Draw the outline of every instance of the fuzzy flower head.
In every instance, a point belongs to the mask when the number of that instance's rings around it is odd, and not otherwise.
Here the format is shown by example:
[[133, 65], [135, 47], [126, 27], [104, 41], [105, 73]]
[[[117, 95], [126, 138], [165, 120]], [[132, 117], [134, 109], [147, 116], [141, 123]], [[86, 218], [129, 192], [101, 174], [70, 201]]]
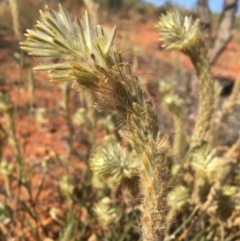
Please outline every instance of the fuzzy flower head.
[[119, 216], [116, 209], [112, 207], [112, 205], [111, 201], [109, 197], [105, 197], [93, 206], [93, 211], [97, 218], [99, 223], [100, 224], [105, 228], [109, 228], [109, 226], [117, 221]]
[[155, 26], [159, 29], [160, 33], [160, 41], [164, 42], [163, 46], [167, 49], [184, 51], [184, 50], [189, 48], [193, 45], [200, 35], [199, 26], [199, 19], [194, 22], [191, 16], [185, 16], [185, 18], [181, 17], [179, 13], [176, 11], [174, 12], [169, 12], [165, 15], [161, 15], [159, 23]]
[[[106, 54], [110, 51], [116, 32], [116, 27], [114, 27], [109, 37], [105, 36], [104, 32], [101, 26], [97, 25], [95, 32], [92, 31], [88, 14], [86, 11], [85, 14], [84, 19], [75, 18], [75, 21], [72, 21], [67, 12], [59, 4], [59, 11], [55, 12], [46, 5], [44, 13], [40, 9], [41, 21], [38, 20], [34, 30], [27, 30], [26, 37], [27, 37], [27, 41], [20, 43], [21, 48], [25, 51], [29, 53], [30, 56], [41, 57], [58, 60], [58, 63], [43, 65], [36, 67], [35, 70], [49, 70], [49, 76], [52, 82], [58, 82], [76, 79], [75, 77], [71, 72], [71, 64], [76, 61], [81, 62], [86, 62], [90, 65], [94, 62], [91, 58], [91, 56], [97, 56], [102, 54]], [[98, 60], [101, 58], [94, 58], [94, 60]], [[101, 61], [97, 64], [103, 64]]]
[[167, 202], [168, 204], [172, 209], [181, 210], [182, 207], [187, 204], [187, 203], [189, 199], [189, 191], [186, 187], [182, 186], [178, 186], [169, 192], [167, 199]]
[[105, 148], [102, 148], [97, 151], [93, 156], [90, 164], [91, 168], [95, 175], [101, 179], [107, 180], [111, 182], [113, 184], [118, 183], [123, 179], [132, 177], [136, 172], [138, 164], [133, 154], [128, 154], [126, 150], [118, 144], [112, 141], [108, 141], [108, 142]]
[[[221, 159], [216, 156], [216, 151], [214, 148], [213, 150], [204, 146], [204, 147], [197, 149], [193, 156], [193, 161], [192, 159], [191, 165], [196, 172], [199, 177], [205, 177], [211, 180], [212, 179], [217, 175], [221, 175], [220, 169], [221, 170], [222, 163]], [[217, 173], [216, 170], [219, 170]]]
[[29, 53], [29, 55], [41, 58], [53, 59], [54, 63], [49, 62], [48, 64], [35, 67], [34, 70], [48, 70], [49, 77], [51, 82], [57, 83], [65, 81], [75, 81], [76, 87], [83, 86], [90, 90], [93, 94], [96, 101], [94, 107], [100, 111], [115, 111], [125, 117], [129, 112], [133, 112], [132, 104], [135, 100], [136, 94], [139, 90], [139, 86], [136, 84], [138, 80], [136, 76], [132, 74], [131, 68], [129, 64], [123, 61], [121, 54], [114, 46], [114, 40], [116, 33], [116, 27], [113, 27], [109, 34], [104, 32], [102, 26], [98, 25], [94, 28], [92, 27], [87, 12], [84, 19], [79, 20], [77, 17], [73, 23], [66, 11], [59, 4], [59, 11], [56, 12], [45, 6], [45, 12], [39, 11], [42, 19], [36, 23], [35, 30], [27, 30], [27, 41], [20, 43], [22, 49]]
[[226, 221], [232, 214], [235, 210], [239, 210], [240, 208], [240, 204], [239, 206], [240, 200], [239, 190], [238, 188], [234, 186], [229, 186], [227, 185], [222, 187], [218, 197], [217, 203], [218, 201], [218, 207], [216, 211], [217, 215], [220, 219], [222, 221]]

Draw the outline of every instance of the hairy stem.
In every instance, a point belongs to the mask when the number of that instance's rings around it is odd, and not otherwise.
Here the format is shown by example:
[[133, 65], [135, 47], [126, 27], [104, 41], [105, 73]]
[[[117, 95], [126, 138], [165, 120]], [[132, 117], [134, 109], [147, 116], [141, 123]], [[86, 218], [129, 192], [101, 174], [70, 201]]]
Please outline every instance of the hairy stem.
[[[155, 240], [163, 240], [164, 234], [166, 210], [166, 199], [168, 176], [169, 176], [165, 156], [170, 147], [167, 135], [161, 135], [159, 131], [157, 117], [155, 109], [150, 101], [145, 89], [141, 87], [137, 77], [132, 73], [131, 66], [126, 62], [124, 62], [120, 51], [114, 48], [113, 43], [116, 32], [115, 26], [109, 36], [105, 35], [102, 27], [98, 25], [96, 29], [96, 33], [93, 37], [90, 23], [87, 12], [85, 15], [85, 28], [82, 27], [83, 20], [76, 19], [74, 25], [64, 10], [60, 5], [58, 14], [47, 7], [45, 13], [40, 11], [43, 21], [37, 23], [35, 31], [29, 30], [27, 36], [28, 40], [21, 44], [22, 48], [28, 52], [31, 56], [41, 57], [58, 58], [62, 60], [57, 63], [37, 67], [36, 70], [49, 70], [49, 75], [52, 82], [75, 81], [79, 87], [83, 86], [91, 91], [96, 101], [94, 106], [97, 110], [102, 111], [117, 112], [122, 119], [123, 127], [121, 134], [124, 138], [128, 139], [134, 148], [139, 159], [139, 172], [143, 198], [142, 234], [144, 241]], [[43, 50], [43, 46], [47, 47]]]
[[199, 98], [199, 110], [196, 119], [195, 127], [193, 131], [192, 138], [190, 146], [193, 148], [209, 142], [210, 134], [210, 125], [212, 117], [214, 110], [214, 82], [211, 75], [209, 60], [207, 55], [207, 51], [204, 44], [199, 28], [199, 20], [196, 20], [193, 24], [192, 18], [186, 16], [184, 20], [177, 12], [175, 13], [169, 13], [165, 16], [163, 15], [160, 21], [157, 26], [159, 28], [161, 35], [161, 40], [165, 43], [164, 46], [166, 49], [177, 50], [182, 52], [187, 55], [190, 59], [195, 68], [197, 75], [199, 79], [199, 87], [200, 91]]

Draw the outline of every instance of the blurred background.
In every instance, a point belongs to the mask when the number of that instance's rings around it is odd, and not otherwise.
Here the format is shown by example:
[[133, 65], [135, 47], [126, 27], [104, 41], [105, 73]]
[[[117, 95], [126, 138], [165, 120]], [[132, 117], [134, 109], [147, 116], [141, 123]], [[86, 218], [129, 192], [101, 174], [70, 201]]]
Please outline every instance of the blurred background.
[[[172, 138], [175, 132], [174, 119], [167, 101], [168, 95], [173, 92], [177, 94], [176, 102], [181, 104], [182, 127], [179, 131], [184, 134], [180, 146], [171, 155], [177, 154], [176, 160], [181, 160], [181, 153], [186, 150], [188, 140], [195, 122], [198, 89], [193, 67], [189, 59], [182, 54], [164, 50], [159, 41], [159, 33], [156, 27], [160, 15], [176, 9], [183, 15], [190, 15], [195, 19], [200, 17], [202, 30], [211, 59], [213, 75], [220, 87], [219, 107], [231, 93], [234, 84], [239, 75], [240, 65], [240, 21], [237, 3], [226, 13], [223, 1], [212, 0], [206, 1], [197, 0], [181, 1], [98, 0], [91, 1], [86, 0], [0, 0], [0, 175], [0, 241], [13, 240], [59, 240], [63, 241], [76, 240], [110, 240], [140, 240], [138, 227], [140, 212], [139, 199], [134, 200], [134, 205], [129, 202], [131, 196], [123, 186], [99, 181], [92, 177], [89, 166], [89, 161], [98, 147], [104, 148], [110, 143], [121, 142], [120, 156], [127, 150], [126, 158], [133, 158], [128, 156], [130, 147], [117, 133], [121, 126], [117, 116], [94, 112], [93, 106], [94, 100], [89, 92], [65, 83], [54, 85], [50, 83], [46, 72], [34, 72], [31, 68], [40, 63], [49, 63], [47, 59], [40, 60], [29, 57], [19, 49], [19, 42], [25, 40], [26, 29], [32, 29], [40, 18], [39, 9], [44, 10], [45, 4], [57, 11], [59, 2], [68, 12], [72, 19], [76, 16], [81, 19], [87, 9], [92, 20], [93, 29], [96, 24], [101, 24], [107, 33], [116, 24], [118, 29], [115, 44], [123, 53], [124, 61], [131, 63], [134, 72], [139, 78], [140, 83], [148, 88], [151, 97], [156, 106], [159, 116], [161, 130]], [[236, 108], [233, 115], [226, 118], [216, 141], [224, 150], [234, 143], [238, 136], [240, 110]], [[223, 33], [227, 34], [226, 41], [220, 42]], [[206, 11], [200, 10], [202, 5]], [[227, 26], [222, 23], [227, 20]], [[107, 228], [111, 224], [112, 229]], [[230, 17], [226, 20], [226, 15]]]

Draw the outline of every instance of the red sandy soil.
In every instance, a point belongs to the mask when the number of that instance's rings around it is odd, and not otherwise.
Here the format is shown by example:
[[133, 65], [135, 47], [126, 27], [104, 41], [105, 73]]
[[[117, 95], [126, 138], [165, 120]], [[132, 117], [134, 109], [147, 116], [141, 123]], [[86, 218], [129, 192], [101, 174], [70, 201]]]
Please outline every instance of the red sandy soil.
[[[48, 83], [48, 78], [46, 73], [41, 73], [37, 72], [34, 77], [36, 81], [36, 88], [34, 98], [34, 107], [46, 107], [48, 122], [42, 126], [37, 123], [34, 114], [30, 116], [27, 113], [27, 107], [29, 100], [27, 89], [26, 76], [23, 70], [23, 84], [18, 87], [16, 83], [18, 82], [21, 75], [21, 70], [18, 64], [14, 62], [11, 56], [13, 52], [10, 46], [0, 49], [1, 72], [5, 75], [0, 76], [1, 82], [0, 89], [5, 90], [10, 94], [13, 101], [18, 104], [15, 120], [16, 131], [19, 139], [25, 162], [28, 165], [39, 163], [47, 156], [51, 157], [52, 153], [58, 153], [62, 155], [66, 155], [68, 150], [65, 140], [69, 135], [66, 121], [64, 117], [64, 113], [61, 104], [63, 97], [59, 87]], [[133, 31], [131, 27], [127, 28], [124, 33], [120, 32], [123, 39], [125, 36], [130, 47], [133, 42], [141, 48], [145, 52], [150, 51], [154, 58], [158, 58], [172, 64], [177, 55], [181, 61], [183, 67], [189, 69], [193, 68], [189, 60], [184, 55], [176, 53], [170, 53], [160, 49], [159, 47], [157, 30], [153, 27], [154, 23], [146, 23], [135, 26]], [[60, 167], [56, 170], [56, 164], [54, 169], [50, 171], [40, 198], [41, 204], [40, 212], [42, 216], [44, 225], [48, 226], [52, 221], [48, 213], [50, 207], [59, 207], [59, 194], [56, 193], [57, 184], [51, 176], [61, 176], [64, 170]], [[235, 78], [239, 75], [240, 65], [240, 44], [236, 42], [232, 41], [228, 45], [225, 51], [221, 56], [213, 68], [213, 73], [225, 76], [229, 76]], [[11, 149], [9, 145], [4, 148], [3, 158], [11, 162], [13, 158]], [[76, 160], [71, 163], [73, 170], [81, 169], [81, 162]], [[39, 182], [39, 175], [37, 172], [33, 177], [32, 183], [35, 185]], [[5, 126], [5, 118], [1, 113], [0, 120], [2, 125]], [[6, 37], [5, 40], [12, 40], [11, 37]], [[83, 144], [78, 148], [85, 148]], [[142, 58], [145, 58], [143, 53]]]
[[[133, 34], [131, 40], [142, 48], [148, 51], [152, 49], [156, 50], [153, 57], [160, 59], [169, 63], [174, 63], [174, 59], [178, 58], [182, 64], [184, 68], [191, 70], [194, 69], [189, 59], [184, 55], [177, 52], [172, 52], [161, 50], [157, 46], [161, 47], [158, 40], [159, 36], [157, 29], [154, 29], [154, 22], [145, 25], [141, 25], [136, 28], [136, 34]], [[233, 41], [230, 41], [226, 47], [225, 51], [221, 55], [212, 69], [214, 75], [219, 75], [223, 77], [231, 77], [234, 79], [238, 77], [240, 72], [240, 44], [233, 39]], [[132, 29], [131, 32], [132, 34]]]

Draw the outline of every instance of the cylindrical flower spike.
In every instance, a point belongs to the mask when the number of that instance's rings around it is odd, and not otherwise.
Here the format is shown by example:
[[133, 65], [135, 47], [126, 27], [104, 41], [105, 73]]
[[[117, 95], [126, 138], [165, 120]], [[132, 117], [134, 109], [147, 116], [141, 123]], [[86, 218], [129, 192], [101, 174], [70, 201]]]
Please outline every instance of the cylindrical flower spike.
[[[41, 57], [41, 51], [43, 57], [56, 58], [60, 59], [60, 63], [37, 67], [38, 70], [48, 69], [50, 78], [52, 82], [56, 82], [70, 80], [75, 80], [80, 86], [84, 86], [90, 90], [96, 98], [95, 108], [99, 110], [116, 111], [122, 118], [124, 125], [124, 131], [121, 132], [123, 136], [129, 140], [134, 148], [139, 161], [139, 172], [143, 197], [143, 202], [142, 233], [144, 241], [155, 240], [163, 240], [167, 207], [166, 204], [167, 184], [169, 175], [167, 165], [165, 158], [167, 152], [170, 147], [167, 137], [159, 134], [157, 117], [154, 106], [149, 100], [146, 90], [140, 86], [138, 79], [132, 72], [131, 67], [128, 63], [124, 63], [120, 51], [116, 50], [113, 46], [116, 33], [116, 27], [114, 27], [110, 35], [106, 35], [101, 26], [97, 26], [95, 35], [90, 27], [90, 22], [87, 14], [85, 14], [85, 28], [82, 27], [84, 21], [80, 20], [76, 20], [72, 23], [64, 10], [60, 7], [59, 12], [55, 13], [46, 6], [46, 11], [41, 13], [43, 20], [38, 24], [39, 28], [34, 31], [30, 31], [27, 35], [28, 40], [20, 45], [33, 56]], [[47, 49], [43, 51], [45, 45]]]
[[196, 119], [195, 127], [193, 133], [191, 143], [191, 147], [195, 147], [200, 146], [204, 143], [208, 143], [211, 132], [210, 125], [214, 110], [214, 82], [211, 74], [209, 60], [207, 55], [207, 51], [204, 45], [199, 26], [199, 20], [193, 21], [191, 17], [185, 17], [184, 19], [180, 16], [178, 12], [170, 12], [165, 15], [162, 15], [159, 22], [156, 27], [159, 28], [161, 36], [160, 40], [164, 42], [163, 46], [167, 49], [180, 51], [187, 55], [190, 59], [196, 70], [199, 80], [200, 91], [199, 98], [199, 111], [198, 115]]

